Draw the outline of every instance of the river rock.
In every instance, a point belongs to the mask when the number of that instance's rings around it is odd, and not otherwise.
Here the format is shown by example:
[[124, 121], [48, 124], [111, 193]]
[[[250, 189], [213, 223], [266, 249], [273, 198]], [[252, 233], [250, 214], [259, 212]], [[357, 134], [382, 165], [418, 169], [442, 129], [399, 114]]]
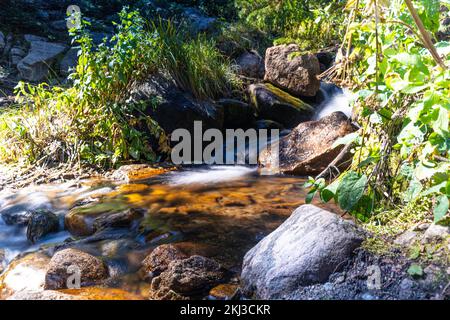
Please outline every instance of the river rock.
[[28, 224], [29, 219], [32, 212], [39, 209], [52, 210], [52, 206], [50, 200], [46, 194], [38, 192], [31, 192], [24, 196], [18, 200], [12, 199], [3, 204], [0, 209], [0, 215], [7, 225], [19, 225], [24, 226]]
[[294, 211], [290, 217], [279, 227], [262, 240], [245, 255], [241, 277], [244, 293], [259, 299], [280, 299], [301, 287], [317, 283], [324, 283], [330, 275], [351, 259], [353, 251], [360, 245], [364, 238], [363, 233], [351, 222], [342, 219], [338, 215], [311, 205], [303, 205]]
[[46, 235], [52, 232], [57, 232], [59, 228], [59, 221], [58, 217], [50, 211], [46, 210], [36, 210], [31, 213], [27, 228], [27, 239], [32, 243], [36, 243], [40, 239]]
[[249, 86], [248, 90], [250, 96], [250, 100], [255, 107], [259, 118], [272, 120], [280, 123], [285, 127], [290, 128], [294, 127], [300, 123], [311, 120], [314, 114], [314, 108], [297, 98], [277, 88], [270, 84], [254, 84]]
[[17, 258], [11, 262], [0, 277], [0, 299], [5, 299], [14, 294], [21, 291], [26, 290], [40, 291], [44, 288], [46, 270], [50, 260], [50, 257], [38, 252], [36, 253], [31, 253], [21, 257]]
[[259, 160], [261, 166], [274, 171], [304, 176], [317, 174], [321, 172], [333, 161], [343, 148], [343, 146], [337, 146], [333, 148], [333, 144], [337, 139], [355, 131], [355, 129], [346, 115], [341, 112], [335, 112], [317, 121], [312, 121], [301, 123], [289, 134], [279, 140], [279, 161], [277, 164], [277, 158], [271, 149], [266, 149], [261, 152]]
[[298, 45], [294, 44], [282, 45], [269, 48], [266, 51], [265, 66], [266, 73], [264, 79], [280, 88], [289, 92], [294, 95], [305, 96], [311, 97], [316, 95], [320, 88], [320, 82], [317, 77], [320, 72], [320, 65], [316, 56], [312, 54], [301, 54]]
[[[209, 101], [199, 101], [193, 98], [189, 93], [183, 92], [174, 85], [173, 81], [162, 76], [154, 77], [138, 87], [132, 93], [132, 101], [150, 101], [146, 113], [161, 126], [168, 135], [178, 128], [187, 129], [192, 135], [194, 130], [194, 121], [201, 121], [203, 130], [214, 128], [223, 129], [224, 115], [223, 108]], [[153, 105], [155, 97], [159, 102], [157, 106]]]
[[29, 52], [27, 56], [20, 61], [17, 66], [19, 73], [20, 77], [25, 80], [36, 82], [43, 80], [48, 74], [49, 68], [53, 63], [58, 56], [66, 50], [66, 46], [62, 44], [42, 41], [32, 41], [30, 45], [31, 47]]
[[229, 128], [245, 128], [250, 127], [255, 118], [256, 111], [254, 107], [244, 102], [238, 100], [232, 99], [222, 99], [217, 102], [223, 108], [224, 112], [224, 127]]
[[26, 55], [26, 52], [24, 48], [20, 47], [12, 47], [10, 50], [10, 62], [12, 66], [16, 66]]
[[108, 274], [107, 269], [101, 260], [85, 252], [75, 249], [70, 248], [59, 251], [51, 258], [45, 277], [45, 289], [62, 289], [67, 288], [68, 280], [70, 281], [69, 277], [74, 275], [76, 272], [70, 268], [78, 268], [81, 277], [80, 282], [80, 286], [89, 286], [99, 281], [107, 278]]
[[169, 264], [168, 268], [157, 277], [152, 280], [151, 287], [151, 296], [155, 299], [187, 299], [194, 296], [199, 296], [206, 295], [210, 289], [226, 280], [227, 273], [218, 263], [211, 259], [195, 255], [187, 259], [173, 261]]
[[159, 175], [172, 171], [177, 168], [173, 166], [155, 166], [144, 164], [132, 164], [130, 165], [123, 165], [112, 174], [111, 178], [115, 180], [121, 180], [127, 182], [133, 182], [141, 180], [145, 180], [153, 177]]
[[185, 259], [189, 257], [185, 253], [175, 246], [171, 244], [164, 244], [159, 246], [155, 249], [143, 260], [141, 272], [143, 272], [146, 277], [152, 278], [160, 274], [167, 269], [169, 265], [172, 261]]
[[133, 208], [132, 208], [119, 212], [102, 215], [96, 218], [93, 223], [93, 227], [96, 231], [101, 230], [107, 228], [126, 228], [131, 227], [134, 221], [139, 220], [143, 216], [143, 212]]
[[236, 60], [237, 70], [239, 74], [252, 78], [261, 79], [264, 77], [265, 69], [264, 61], [262, 57], [256, 51], [252, 50], [251, 51], [247, 51], [240, 55]]

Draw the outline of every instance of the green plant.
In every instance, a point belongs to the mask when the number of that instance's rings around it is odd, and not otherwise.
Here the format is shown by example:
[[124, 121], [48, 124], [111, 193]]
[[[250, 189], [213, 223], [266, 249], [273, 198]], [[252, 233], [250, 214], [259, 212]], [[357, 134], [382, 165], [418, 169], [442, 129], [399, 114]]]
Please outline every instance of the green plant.
[[450, 182], [450, 137], [449, 132], [450, 88], [450, 72], [447, 67], [450, 60], [450, 42], [433, 43], [429, 38], [428, 31], [435, 32], [439, 26], [439, 1], [431, 0], [411, 1], [362, 1], [352, 0], [347, 5], [351, 11], [348, 29], [337, 66], [330, 72], [329, 77], [342, 84], [351, 85], [356, 92], [355, 109], [358, 115], [357, 119], [362, 126], [357, 135], [353, 134], [340, 142], [351, 146], [354, 154], [352, 166], [328, 186], [324, 178], [311, 178], [308, 184], [311, 189], [309, 198], [318, 193], [324, 201], [334, 200], [345, 210], [367, 221], [377, 207], [389, 209], [404, 206], [422, 197], [431, 199], [429, 208], [424, 208], [433, 212], [435, 222], [443, 221], [449, 212]]

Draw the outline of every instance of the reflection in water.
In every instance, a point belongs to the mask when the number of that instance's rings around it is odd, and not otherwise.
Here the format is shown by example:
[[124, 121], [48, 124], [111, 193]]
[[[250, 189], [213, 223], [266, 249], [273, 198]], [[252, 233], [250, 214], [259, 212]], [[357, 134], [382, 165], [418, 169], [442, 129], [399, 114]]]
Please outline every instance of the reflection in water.
[[[92, 224], [96, 216], [114, 213], [129, 208], [138, 209], [144, 213], [141, 219], [128, 227], [119, 227], [101, 230], [90, 236], [70, 239], [70, 234], [65, 231], [49, 235], [33, 246], [27, 242], [24, 227], [8, 226], [1, 220], [0, 225], [0, 248], [5, 250], [8, 261], [21, 252], [38, 250], [41, 246], [51, 251], [55, 246], [75, 247], [98, 256], [102, 256], [115, 276], [110, 286], [118, 287], [131, 291], [139, 291], [143, 282], [136, 274], [142, 260], [155, 246], [163, 243], [178, 242], [187, 251], [193, 254], [199, 254], [213, 258], [228, 268], [238, 273], [244, 254], [266, 235], [275, 229], [291, 214], [293, 210], [304, 202], [305, 191], [302, 187], [304, 180], [298, 177], [276, 176], [260, 176], [256, 169], [236, 166], [217, 166], [209, 168], [191, 168], [152, 177], [147, 180], [129, 184], [119, 184], [108, 181], [89, 181], [80, 185], [64, 186], [59, 185], [31, 187], [3, 202], [0, 210], [33, 202], [32, 197], [37, 194], [41, 197], [45, 196], [53, 211], [60, 215], [61, 223], [71, 207], [82, 205], [85, 223]], [[328, 209], [335, 210], [331, 205]]]

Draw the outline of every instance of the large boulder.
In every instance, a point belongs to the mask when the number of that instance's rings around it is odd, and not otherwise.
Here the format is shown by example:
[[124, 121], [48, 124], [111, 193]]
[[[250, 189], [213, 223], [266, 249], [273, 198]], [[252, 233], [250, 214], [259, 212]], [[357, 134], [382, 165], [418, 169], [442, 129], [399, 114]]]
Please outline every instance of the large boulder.
[[70, 248], [59, 251], [51, 258], [45, 277], [45, 284], [44, 289], [49, 290], [63, 289], [67, 288], [69, 278], [76, 273], [75, 269], [79, 269], [80, 281], [80, 286], [89, 286], [107, 278], [108, 272], [103, 262], [99, 259], [85, 252], [75, 249]]
[[265, 69], [264, 60], [256, 51], [252, 50], [253, 51], [247, 51], [240, 55], [236, 60], [237, 69], [238, 73], [244, 76], [252, 78], [261, 79], [264, 77]]
[[20, 61], [17, 66], [19, 73], [20, 77], [25, 80], [36, 82], [43, 80], [48, 74], [50, 66], [55, 62], [56, 58], [66, 50], [66, 46], [62, 44], [37, 40], [35, 41], [31, 41], [30, 46], [30, 50], [27, 56]]
[[183, 260], [189, 257], [185, 253], [175, 246], [171, 244], [163, 244], [154, 249], [142, 262], [142, 267], [141, 272], [144, 272], [145, 277], [149, 276], [151, 278], [157, 276], [166, 270], [171, 262], [177, 260]]
[[294, 44], [282, 45], [268, 48], [266, 52], [265, 65], [265, 80], [289, 92], [294, 95], [305, 96], [311, 97], [316, 95], [320, 88], [320, 82], [317, 77], [320, 72], [320, 65], [316, 56], [312, 54], [301, 54], [298, 45]]
[[40, 239], [48, 234], [53, 232], [57, 232], [59, 228], [59, 218], [55, 214], [50, 211], [46, 210], [36, 210], [30, 214], [30, 217], [27, 228], [27, 239], [32, 243], [36, 243]]
[[344, 220], [335, 214], [311, 205], [303, 205], [296, 210], [281, 226], [262, 240], [245, 255], [241, 277], [242, 285], [245, 294], [260, 299], [281, 299], [301, 287], [325, 282], [332, 273], [336, 271], [351, 259], [354, 250], [359, 247], [364, 237], [363, 232], [358, 229], [352, 222]]
[[[348, 118], [341, 112], [335, 112], [317, 121], [312, 121], [301, 123], [289, 134], [279, 140], [279, 155], [275, 154], [273, 150], [277, 148], [268, 148], [262, 151], [259, 158], [260, 166], [273, 171], [299, 175], [311, 175], [320, 173], [335, 159], [342, 149], [343, 145], [333, 147], [334, 142], [339, 138], [355, 131], [356, 129]], [[343, 160], [349, 160], [344, 157]], [[349, 153], [348, 157], [352, 156]]]
[[[223, 108], [209, 101], [197, 101], [188, 93], [180, 91], [175, 85], [173, 81], [163, 76], [159, 76], [151, 79], [141, 85], [132, 92], [132, 101], [150, 101], [149, 106], [146, 111], [149, 116], [158, 123], [167, 134], [171, 134], [175, 130], [181, 128], [193, 133], [194, 129], [194, 121], [201, 121], [203, 129], [215, 128], [222, 129], [224, 118]], [[156, 107], [154, 103], [155, 99], [159, 100]]]
[[195, 255], [187, 259], [173, 261], [168, 265], [167, 269], [158, 276], [152, 280], [151, 287], [151, 297], [155, 299], [188, 299], [191, 297], [200, 297], [207, 294], [210, 289], [223, 282], [227, 278], [227, 273], [218, 263], [211, 259]]
[[314, 108], [301, 100], [277, 88], [270, 84], [254, 84], [249, 86], [248, 90], [252, 104], [256, 107], [259, 119], [266, 119], [275, 121], [282, 124], [285, 127], [290, 128], [294, 127], [300, 123], [311, 120], [314, 114]]

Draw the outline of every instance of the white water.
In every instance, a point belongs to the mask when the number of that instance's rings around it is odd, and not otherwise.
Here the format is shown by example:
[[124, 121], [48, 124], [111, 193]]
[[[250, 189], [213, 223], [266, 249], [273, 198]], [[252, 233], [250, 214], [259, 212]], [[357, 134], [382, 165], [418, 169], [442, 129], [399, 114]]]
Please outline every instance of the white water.
[[224, 165], [222, 166], [213, 166], [202, 169], [195, 169], [191, 171], [179, 172], [175, 172], [171, 174], [173, 176], [169, 178], [169, 183], [173, 185], [203, 184], [213, 184], [223, 182], [238, 180], [243, 177], [251, 174], [256, 172], [257, 168], [252, 168], [244, 166], [228, 166]]
[[350, 102], [352, 98], [352, 93], [348, 90], [339, 88], [331, 84], [325, 83], [321, 83], [321, 91], [324, 96], [324, 100], [316, 109], [317, 111], [314, 120], [320, 119], [334, 112], [340, 111], [347, 115], [350, 119], [352, 110], [350, 106]]

